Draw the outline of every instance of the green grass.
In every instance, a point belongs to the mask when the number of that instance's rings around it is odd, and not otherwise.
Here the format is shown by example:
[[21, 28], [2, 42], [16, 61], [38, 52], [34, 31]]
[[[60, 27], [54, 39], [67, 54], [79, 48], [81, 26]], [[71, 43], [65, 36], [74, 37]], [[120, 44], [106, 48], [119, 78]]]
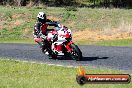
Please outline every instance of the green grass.
[[[6, 58], [1, 58], [0, 63], [0, 88], [63, 88], [61, 87], [66, 88], [129, 88], [132, 86], [132, 82], [129, 84], [88, 84], [81, 86], [77, 84], [76, 80], [76, 76], [78, 71], [77, 70], [79, 69], [75, 68], [60, 67], [56, 66], [49, 66], [45, 64], [34, 63], [26, 62], [16, 61], [9, 59], [11, 60], [3, 60]], [[118, 74], [123, 73], [117, 70], [114, 70], [106, 68], [100, 68], [90, 67], [86, 67], [87, 74]]]
[[101, 41], [94, 44], [98, 45], [109, 46], [132, 46], [132, 39], [122, 39], [120, 40], [113, 40], [107, 41], [109, 40], [105, 41]]
[[[2, 26], [6, 26], [8, 31], [8, 26], [12, 26], [7, 22], [13, 22], [17, 20], [22, 20], [27, 21], [23, 23], [19, 26], [16, 26], [15, 29], [13, 28], [12, 30], [19, 30], [19, 31], [24, 29], [25, 28], [29, 28], [30, 30], [31, 31], [33, 27], [35, 22], [36, 22], [36, 17], [39, 11], [43, 11], [47, 13], [47, 15], [52, 16], [56, 18], [61, 19], [59, 21], [67, 26], [73, 30], [83, 30], [87, 28], [87, 29], [96, 30], [103, 30], [108, 27], [113, 28], [117, 28], [121, 25], [122, 21], [126, 23], [130, 23], [131, 25], [132, 19], [131, 17], [132, 11], [131, 9], [109, 9], [97, 8], [93, 9], [89, 8], [77, 8], [77, 11], [68, 11], [64, 8], [54, 7], [50, 7], [38, 9], [34, 7], [30, 8], [20, 7], [6, 7], [0, 6], [0, 12], [3, 12], [0, 15], [1, 15], [0, 19], [1, 19], [3, 23]], [[71, 24], [73, 21], [74, 23], [71, 26]], [[16, 18], [13, 17], [16, 16]]]
[[28, 39], [30, 38], [26, 39], [10, 39], [6, 38], [8, 39], [3, 38], [5, 39], [0, 38], [0, 43], [18, 43], [31, 44], [35, 44], [34, 39]]
[[107, 40], [97, 41], [85, 40], [87, 41], [81, 40], [76, 42], [76, 44], [81, 45], [92, 45], [105, 46], [132, 46], [132, 39], [119, 39], [117, 40]]
[[[132, 10], [132, 9], [112, 9], [94, 8], [95, 9], [87, 8], [69, 8], [51, 7], [40, 7], [42, 8], [34, 7], [30, 8], [22, 7], [6, 7], [0, 6], [0, 29], [0, 43], [7, 42], [8, 43], [14, 42], [25, 43], [31, 43], [27, 41], [31, 41], [33, 39], [32, 34], [34, 25], [36, 21], [36, 17], [38, 13], [38, 12], [42, 11], [46, 12], [48, 16], [54, 16], [52, 17], [59, 19], [56, 21], [58, 21], [63, 24], [70, 28], [72, 31], [85, 30], [97, 30], [108, 31], [114, 29], [121, 29], [121, 31], [126, 31], [127, 33], [131, 33], [131, 31], [129, 27], [130, 24], [131, 26], [132, 20], [132, 16], [131, 18]], [[110, 42], [112, 43], [108, 44], [107, 43], [107, 41], [96, 43], [97, 44], [101, 45], [119, 45], [131, 45], [129, 44], [123, 40], [117, 40], [121, 42], [119, 43], [117, 43], [112, 41]], [[80, 41], [79, 44], [96, 44], [94, 43], [95, 42]], [[72, 11], [75, 9], [77, 11]], [[120, 28], [124, 28], [123, 30]], [[71, 10], [68, 10], [69, 9]], [[125, 26], [127, 27], [124, 27]]]

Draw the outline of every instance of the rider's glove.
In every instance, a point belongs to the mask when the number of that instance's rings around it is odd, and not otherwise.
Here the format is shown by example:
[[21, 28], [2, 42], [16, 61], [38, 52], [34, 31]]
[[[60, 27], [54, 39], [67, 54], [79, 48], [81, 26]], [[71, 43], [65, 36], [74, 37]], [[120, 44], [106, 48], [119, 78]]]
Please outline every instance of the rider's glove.
[[37, 38], [37, 35], [33, 35], [34, 38]]
[[34, 32], [32, 33], [34, 38], [37, 38], [37, 34], [36, 36]]

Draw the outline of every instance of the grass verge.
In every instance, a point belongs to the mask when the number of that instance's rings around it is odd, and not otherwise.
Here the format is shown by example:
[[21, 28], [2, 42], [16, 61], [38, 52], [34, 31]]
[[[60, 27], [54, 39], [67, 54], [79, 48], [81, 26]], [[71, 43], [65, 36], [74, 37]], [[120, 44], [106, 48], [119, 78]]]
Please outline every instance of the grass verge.
[[117, 40], [106, 40], [98, 41], [84, 40], [86, 41], [83, 40], [77, 41], [76, 44], [81, 45], [92, 45], [105, 46], [132, 46], [132, 39], [119, 39]]
[[94, 44], [96, 45], [109, 46], [132, 46], [132, 39], [122, 39], [118, 40], [112, 40], [108, 41], [108, 40], [97, 42]]
[[[82, 40], [78, 41], [77, 42], [75, 41], [73, 41], [75, 44], [80, 45], [92, 45], [105, 46], [132, 46], [132, 39], [121, 39], [119, 40], [108, 40], [110, 41], [106, 40], [102, 41], [98, 41], [84, 40], [86, 41]], [[17, 43], [30, 44], [36, 44], [33, 39], [10, 39], [12, 40], [8, 39], [1, 39], [0, 37], [0, 43]]]
[[4, 39], [0, 38], [0, 43], [18, 43], [31, 44], [35, 44], [34, 39]]
[[[28, 63], [19, 61], [15, 61], [10, 59], [11, 60], [3, 60], [6, 58], [1, 58], [0, 61], [0, 87], [3, 88], [63, 88], [61, 87], [66, 88], [130, 88], [130, 87], [132, 84], [132, 83], [128, 84], [87, 84], [83, 86], [78, 85], [76, 81], [77, 68], [70, 68], [54, 66], [50, 66], [45, 64], [33, 63]], [[99, 68], [87, 67], [86, 70], [88, 74], [97, 74], [95, 73], [103, 74], [107, 73], [108, 74], [118, 74], [122, 73], [120, 71], [104, 68]]]
[[[125, 45], [130, 46], [130, 44], [126, 42], [125, 41], [126, 37], [132, 38], [132, 19], [131, 15], [132, 13], [132, 9], [112, 9], [94, 8], [95, 9], [89, 8], [76, 8], [75, 7], [76, 11], [72, 10], [68, 10], [67, 8], [53, 7], [40, 8], [34, 7], [29, 8], [27, 7], [8, 7], [0, 6], [0, 21], [0, 43], [33, 43], [32, 40], [32, 34], [34, 25], [36, 21], [36, 17], [38, 13], [38, 12], [43, 11], [47, 13], [47, 17], [52, 20], [58, 21], [66, 26], [72, 30], [72, 31], [74, 35], [74, 32], [78, 31], [82, 32], [82, 30], [84, 31], [83, 33], [77, 34], [75, 32], [76, 39], [78, 39], [78, 44], [87, 44], [106, 45], [113, 45], [111, 46], [117, 45], [121, 46]], [[92, 40], [100, 37], [100, 39], [104, 37], [105, 37], [105, 40], [110, 40], [107, 38], [115, 39], [115, 40], [110, 42], [106, 41], [100, 42], [100, 41], [96, 43], [96, 40], [94, 43]], [[118, 41], [120, 41], [120, 43], [116, 42], [118, 43], [115, 42], [118, 36], [118, 38], [121, 38], [124, 40], [117, 40]], [[82, 35], [87, 38], [79, 38], [83, 36]], [[88, 40], [89, 39], [91, 39], [91, 41]], [[87, 30], [88, 31], [85, 31], [83, 30]], [[89, 41], [83, 41], [86, 40], [87, 40]], [[18, 39], [13, 39], [16, 38]]]

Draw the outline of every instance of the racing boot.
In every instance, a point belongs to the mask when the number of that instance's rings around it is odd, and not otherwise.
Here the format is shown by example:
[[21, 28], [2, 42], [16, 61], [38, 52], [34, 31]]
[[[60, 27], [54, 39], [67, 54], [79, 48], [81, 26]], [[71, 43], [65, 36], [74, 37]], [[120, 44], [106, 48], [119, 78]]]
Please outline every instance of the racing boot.
[[46, 49], [45, 44], [43, 41], [38, 41], [38, 43], [40, 47], [40, 48], [43, 53], [48, 55], [48, 53]]

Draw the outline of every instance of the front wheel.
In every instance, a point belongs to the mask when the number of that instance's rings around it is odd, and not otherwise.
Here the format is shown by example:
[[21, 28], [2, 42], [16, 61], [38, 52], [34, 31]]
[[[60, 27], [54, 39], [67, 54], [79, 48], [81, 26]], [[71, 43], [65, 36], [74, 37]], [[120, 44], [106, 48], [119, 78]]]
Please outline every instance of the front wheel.
[[72, 52], [71, 50], [71, 55], [72, 59], [76, 59], [74, 60], [79, 61], [82, 59], [82, 53], [80, 49], [79, 49], [77, 45], [73, 44], [71, 44]]

